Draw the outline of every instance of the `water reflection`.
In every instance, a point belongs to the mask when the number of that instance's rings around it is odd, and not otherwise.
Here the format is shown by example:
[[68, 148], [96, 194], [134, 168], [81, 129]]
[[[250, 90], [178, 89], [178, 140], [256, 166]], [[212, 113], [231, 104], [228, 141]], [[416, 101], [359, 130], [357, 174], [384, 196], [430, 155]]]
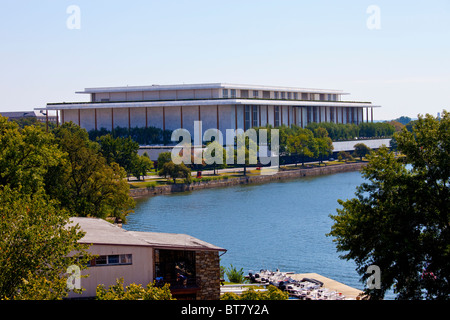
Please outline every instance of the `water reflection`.
[[177, 194], [156, 196], [138, 200], [135, 212], [128, 217], [128, 224], [123, 227], [132, 230], [178, 233], [185, 233], [229, 250], [221, 259], [221, 264], [227, 267], [231, 264], [246, 271], [264, 269], [277, 269], [301, 273], [310, 272], [318, 273], [357, 288], [363, 289], [353, 262], [340, 260], [331, 238], [324, 235], [330, 231], [332, 221], [328, 216], [335, 213], [338, 206], [337, 200], [352, 198], [356, 187], [364, 181], [359, 172], [350, 172], [324, 176], [275, 182], [258, 185], [248, 185], [202, 190]]

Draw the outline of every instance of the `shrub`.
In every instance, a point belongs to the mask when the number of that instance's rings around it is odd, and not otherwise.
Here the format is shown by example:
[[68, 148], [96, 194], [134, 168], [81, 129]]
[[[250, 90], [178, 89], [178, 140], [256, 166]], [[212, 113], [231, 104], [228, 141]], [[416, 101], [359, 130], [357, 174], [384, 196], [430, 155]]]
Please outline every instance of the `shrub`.
[[353, 159], [352, 155], [349, 153], [345, 151], [340, 151], [338, 154], [338, 159], [341, 161], [343, 158], [346, 162], [348, 160], [352, 161]]
[[184, 165], [184, 163], [176, 164], [171, 161], [164, 164], [161, 170], [158, 171], [158, 175], [161, 176], [168, 177], [173, 179], [173, 183], [175, 184], [177, 178], [182, 178], [184, 179], [184, 183], [191, 183], [192, 179], [191, 174], [191, 170]]
[[239, 271], [238, 269], [231, 264], [230, 266], [225, 272], [230, 282], [238, 283], [242, 283], [246, 282], [246, 280], [244, 276], [244, 272], [242, 267]]
[[107, 289], [105, 289], [104, 285], [98, 285], [96, 291], [96, 299], [99, 300], [175, 300], [172, 296], [167, 283], [162, 288], [155, 287], [153, 283], [149, 283], [146, 288], [141, 287], [143, 285], [131, 284], [124, 289], [123, 281], [124, 282], [123, 278], [121, 278], [116, 280], [116, 284], [111, 286]]
[[220, 300], [240, 300], [240, 297], [235, 293], [229, 292], [227, 292], [223, 294], [220, 298]]
[[151, 188], [156, 187], [157, 183], [156, 181], [151, 181], [149, 182], [148, 182], [144, 185], [148, 188]]
[[286, 300], [289, 298], [289, 294], [279, 289], [272, 285], [268, 285], [267, 291], [260, 291], [255, 289], [251, 287], [245, 290], [240, 296], [235, 293], [231, 293], [231, 292], [223, 294], [220, 299], [223, 300]]

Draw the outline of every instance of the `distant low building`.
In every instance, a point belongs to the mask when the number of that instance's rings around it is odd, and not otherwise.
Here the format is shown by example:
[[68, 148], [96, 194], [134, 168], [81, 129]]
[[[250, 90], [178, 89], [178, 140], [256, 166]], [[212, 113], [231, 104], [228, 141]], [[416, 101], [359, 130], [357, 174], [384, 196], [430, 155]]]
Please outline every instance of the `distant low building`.
[[0, 111], [0, 116], [6, 117], [10, 120], [30, 119], [36, 119], [37, 121], [44, 122], [56, 123], [58, 119], [57, 118], [57, 113], [55, 112], [49, 112], [49, 114], [47, 117], [47, 111], [43, 110], [39, 111], [35, 110], [37, 111], [24, 111], [4, 112]]
[[[219, 254], [226, 252], [226, 250], [185, 234], [128, 231], [103, 219], [74, 217], [70, 219], [74, 224], [78, 224], [86, 234], [80, 241], [82, 243], [91, 244], [89, 251], [98, 256], [89, 263], [87, 270], [83, 270], [81, 274], [89, 274], [89, 277], [81, 279], [81, 287], [85, 289], [82, 295], [71, 293], [70, 298], [95, 297], [97, 285], [102, 284], [106, 287], [116, 284], [116, 279], [123, 278], [125, 286], [132, 283], [146, 285], [158, 280], [160, 284], [169, 283], [172, 295], [177, 299], [216, 300], [220, 298], [220, 271]], [[185, 277], [186, 281], [177, 281], [177, 273]]]
[[22, 111], [8, 112], [4, 112], [0, 111], [0, 114], [1, 116], [9, 118], [11, 120], [19, 119], [24, 118], [36, 118], [36, 114], [35, 111]]

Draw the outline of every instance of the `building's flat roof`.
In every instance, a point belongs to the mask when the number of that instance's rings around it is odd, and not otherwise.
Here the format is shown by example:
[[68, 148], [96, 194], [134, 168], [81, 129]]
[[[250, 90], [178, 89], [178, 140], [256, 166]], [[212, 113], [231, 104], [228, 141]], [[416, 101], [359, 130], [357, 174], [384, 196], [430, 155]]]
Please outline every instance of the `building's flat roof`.
[[72, 217], [70, 219], [73, 224], [78, 224], [86, 234], [80, 241], [82, 243], [102, 245], [118, 245], [141, 246], [147, 246], [155, 248], [179, 249], [192, 250], [226, 251], [226, 250], [201, 240], [185, 234], [166, 233], [154, 232], [146, 232], [128, 231], [118, 226], [99, 218]]
[[293, 87], [275, 86], [240, 84], [222, 83], [205, 83], [201, 84], [184, 84], [162, 85], [152, 84], [154, 85], [140, 86], [130, 86], [108, 87], [86, 88], [82, 91], [77, 91], [76, 93], [88, 94], [93, 93], [127, 92], [138, 91], [152, 91], [175, 90], [187, 90], [216, 89], [227, 88], [231, 89], [250, 90], [280, 91], [302, 92], [315, 93], [347, 94], [341, 90], [329, 89], [305, 88]]
[[[60, 103], [48, 103], [46, 108], [41, 109], [53, 110], [74, 109], [81, 109], [120, 108], [129, 107], [133, 108], [138, 107], [159, 107], [196, 106], [219, 105], [276, 105], [299, 106], [307, 106], [350, 107], [371, 107], [375, 108], [381, 106], [373, 105], [369, 102], [337, 101], [297, 100], [255, 99], [245, 99], [238, 98], [234, 99], [198, 99], [176, 100], [162, 100], [140, 101], [124, 101], [102, 102], [82, 102]], [[37, 108], [39, 111], [41, 108]]]
[[4, 112], [0, 111], [0, 115], [4, 117], [13, 118], [31, 117], [35, 117], [36, 115], [35, 111], [22, 111]]

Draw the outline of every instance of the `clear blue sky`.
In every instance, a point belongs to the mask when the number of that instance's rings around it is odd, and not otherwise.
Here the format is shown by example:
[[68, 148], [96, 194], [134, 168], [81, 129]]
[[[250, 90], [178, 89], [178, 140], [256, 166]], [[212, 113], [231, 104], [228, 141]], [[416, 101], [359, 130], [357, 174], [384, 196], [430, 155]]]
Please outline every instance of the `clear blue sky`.
[[[419, 114], [429, 113], [435, 115], [444, 109], [450, 110], [450, 0], [412, 1], [324, 1], [266, 1], [262, 0], [198, 1], [162, 1], [38, 0], [0, 0], [0, 42], [1, 92], [0, 111], [21, 111], [45, 106], [46, 102], [85, 101], [88, 97], [74, 93], [87, 87], [220, 82], [340, 89], [352, 94], [347, 99], [369, 101], [383, 106], [373, 114], [377, 120], [391, 119], [404, 115], [414, 118]], [[80, 9], [80, 29], [69, 29], [65, 23], [70, 16], [66, 11], [68, 5], [77, 5]], [[381, 29], [370, 30], [365, 22], [374, 14], [365, 12], [370, 5], [376, 5], [380, 10], [379, 20]]]

